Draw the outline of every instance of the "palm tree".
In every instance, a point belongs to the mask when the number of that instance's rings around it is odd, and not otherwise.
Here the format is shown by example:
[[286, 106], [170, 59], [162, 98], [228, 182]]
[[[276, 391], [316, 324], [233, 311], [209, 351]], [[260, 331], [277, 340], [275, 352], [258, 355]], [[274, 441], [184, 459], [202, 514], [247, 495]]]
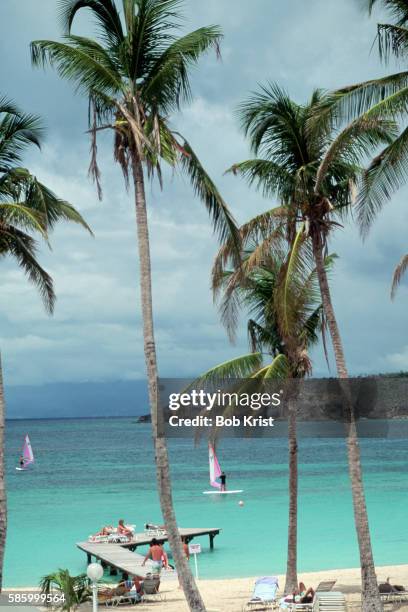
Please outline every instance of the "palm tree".
[[[318, 123], [321, 128], [330, 124], [353, 120], [368, 121], [379, 118], [400, 121], [402, 126], [395, 136], [373, 159], [361, 178], [359, 191], [356, 203], [357, 219], [363, 237], [366, 237], [373, 222], [384, 205], [407, 179], [408, 139], [408, 128], [405, 124], [408, 107], [408, 69], [377, 79], [373, 79], [344, 87], [328, 95], [321, 106], [317, 108], [312, 123]], [[403, 0], [365, 0], [370, 14], [375, 6], [382, 4], [393, 16], [395, 23], [380, 23], [377, 27], [377, 40], [380, 59], [387, 63], [392, 55], [399, 61], [408, 58], [408, 4]]]
[[[272, 379], [289, 380], [288, 394], [284, 394], [288, 399], [289, 505], [287, 570], [284, 593], [292, 593], [297, 587], [297, 551], [298, 449], [296, 429], [297, 415], [296, 402], [298, 390], [294, 380], [303, 378], [311, 373], [311, 364], [307, 350], [318, 341], [318, 332], [323, 328], [322, 309], [320, 304], [316, 272], [312, 267], [312, 258], [307, 253], [308, 246], [303, 231], [299, 231], [291, 245], [277, 254], [268, 253], [257, 267], [250, 266], [250, 272], [246, 274], [248, 265], [255, 250], [255, 245], [243, 255], [241, 264], [235, 270], [226, 272], [216, 290], [222, 292], [221, 307], [222, 318], [232, 336], [237, 325], [237, 314], [240, 309], [246, 309], [252, 317], [246, 323], [251, 352], [216, 366], [204, 374], [199, 380], [200, 384], [217, 380], [223, 383], [229, 379], [246, 378], [257, 381], [261, 384]], [[331, 264], [331, 259], [326, 259], [326, 265]]]
[[[179, 35], [182, 0], [122, 0], [122, 15], [113, 0], [60, 0], [61, 16], [64, 29], [63, 41], [40, 40], [32, 43], [32, 58], [35, 65], [50, 65], [55, 67], [62, 78], [72, 81], [78, 90], [89, 98], [92, 150], [90, 170], [101, 196], [100, 176], [96, 155], [96, 142], [98, 131], [106, 129], [112, 130], [114, 137], [114, 158], [121, 165], [126, 185], [132, 178], [134, 190], [139, 256], [144, 345], [156, 462], [159, 497], [172, 551], [189, 606], [196, 611], [204, 610], [204, 605], [183, 552], [173, 507], [168, 456], [165, 439], [158, 436], [158, 418], [157, 364], [154, 334], [151, 283], [151, 266], [145, 190], [145, 179], [156, 176], [162, 183], [161, 162], [166, 162], [173, 167], [177, 165], [190, 177], [194, 189], [209, 211], [215, 229], [223, 241], [229, 235], [235, 235], [235, 225], [226, 205], [189, 144], [181, 135], [171, 130], [168, 116], [191, 98], [189, 73], [204, 52], [212, 48], [218, 53], [222, 30], [216, 26], [202, 27], [185, 35]], [[72, 34], [72, 26], [78, 12], [85, 8], [89, 9], [97, 28], [95, 39]]]
[[91, 597], [91, 590], [89, 586], [89, 580], [85, 574], [81, 574], [77, 576], [71, 576], [67, 569], [61, 569], [43, 577], [40, 582], [41, 594], [54, 600], [51, 607], [69, 612], [76, 609], [82, 604], [90, 601]]
[[[86, 223], [73, 206], [58, 197], [26, 169], [19, 166], [24, 150], [32, 144], [39, 147], [43, 130], [38, 117], [21, 112], [12, 102], [3, 97], [0, 100], [0, 257], [11, 256], [39, 291], [47, 311], [51, 314], [54, 308], [55, 296], [52, 279], [37, 261], [37, 240], [32, 236], [37, 236], [48, 241], [48, 235], [58, 221], [65, 220], [78, 223], [90, 231]], [[6, 540], [7, 518], [4, 451], [5, 406], [2, 369], [0, 360], [0, 591], [2, 587], [4, 553]]]
[[[241, 228], [243, 246], [255, 236], [262, 238], [252, 256], [252, 266], [261, 259], [268, 250], [279, 242], [284, 227], [289, 243], [293, 240], [300, 223], [304, 227], [303, 231], [311, 245], [317, 272], [325, 320], [330, 333], [339, 378], [346, 379], [348, 375], [342, 342], [332, 302], [324, 261], [328, 239], [331, 233], [349, 213], [355, 198], [356, 185], [363, 173], [362, 161], [380, 144], [390, 145], [399, 131], [394, 121], [377, 116], [358, 118], [342, 128], [337, 127], [337, 118], [326, 111], [333, 99], [316, 90], [307, 105], [299, 105], [293, 102], [286, 93], [274, 84], [267, 84], [242, 104], [239, 110], [243, 131], [249, 137], [252, 150], [256, 157], [232, 166], [231, 171], [244, 177], [250, 185], [254, 184], [267, 197], [277, 197], [280, 205], [256, 217]], [[352, 406], [348, 386], [344, 384], [345, 399], [350, 416], [347, 433], [348, 457], [356, 528], [359, 546], [362, 575], [363, 610], [381, 610], [382, 606], [378, 591], [371, 545], [362, 477], [359, 447]], [[228, 240], [217, 257], [213, 272], [213, 282], [216, 287], [223, 275], [225, 261], [234, 245]]]

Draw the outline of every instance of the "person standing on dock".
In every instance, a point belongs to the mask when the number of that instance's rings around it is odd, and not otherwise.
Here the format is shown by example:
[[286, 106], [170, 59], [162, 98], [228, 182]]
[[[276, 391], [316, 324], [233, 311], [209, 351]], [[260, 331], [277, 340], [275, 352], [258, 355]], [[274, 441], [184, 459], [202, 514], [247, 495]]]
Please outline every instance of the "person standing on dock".
[[154, 570], [159, 574], [162, 568], [168, 569], [168, 559], [167, 555], [162, 546], [154, 537], [150, 543], [150, 548], [143, 561], [141, 566], [144, 566], [146, 562], [149, 558], [153, 561]]
[[224, 471], [222, 471], [220, 475], [221, 487], [221, 491], [226, 491], [226, 479], [227, 477]]

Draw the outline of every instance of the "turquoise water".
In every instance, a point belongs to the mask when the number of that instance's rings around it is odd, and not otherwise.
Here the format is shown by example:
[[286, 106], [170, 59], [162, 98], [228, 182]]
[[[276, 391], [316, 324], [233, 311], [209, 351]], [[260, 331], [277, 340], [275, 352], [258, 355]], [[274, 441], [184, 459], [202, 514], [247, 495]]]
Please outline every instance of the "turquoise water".
[[[6, 586], [36, 585], [41, 576], [64, 566], [77, 573], [86, 568], [85, 556], [74, 545], [107, 523], [115, 523], [121, 517], [141, 530], [145, 522], [160, 523], [161, 517], [155, 486], [155, 473], [149, 425], [135, 425], [134, 419], [86, 419], [66, 420], [10, 421], [7, 425], [7, 471], [9, 524], [5, 568]], [[215, 538], [215, 550], [210, 552], [207, 538], [202, 538], [203, 552], [199, 558], [200, 576], [209, 578], [278, 573], [285, 571], [287, 526], [287, 442], [283, 439], [225, 439], [220, 442], [218, 454], [230, 488], [244, 488], [243, 495], [215, 498], [201, 495], [208, 486], [207, 449], [204, 442], [197, 448], [187, 439], [170, 440], [170, 448], [175, 502], [179, 525], [187, 527], [221, 527], [222, 533]], [[299, 566], [302, 571], [358, 566], [358, 555], [354, 529], [344, 443], [341, 439], [303, 439], [299, 446]], [[408, 456], [408, 440], [365, 439], [361, 441], [367, 497], [376, 563], [381, 565], [405, 563], [408, 540], [407, 520]], [[36, 458], [35, 469], [29, 473], [19, 473], [14, 470], [25, 432], [30, 434]], [[245, 500], [244, 506], [238, 506], [239, 499]]]

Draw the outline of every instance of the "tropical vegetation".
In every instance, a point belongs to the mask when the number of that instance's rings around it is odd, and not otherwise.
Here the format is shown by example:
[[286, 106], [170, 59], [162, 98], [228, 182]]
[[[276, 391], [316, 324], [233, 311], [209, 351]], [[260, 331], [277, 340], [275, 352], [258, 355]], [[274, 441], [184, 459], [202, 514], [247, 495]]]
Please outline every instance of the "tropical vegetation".
[[[408, 70], [347, 86], [332, 92], [315, 90], [307, 104], [298, 104], [274, 81], [258, 87], [237, 109], [242, 132], [249, 142], [252, 157], [231, 166], [229, 172], [244, 179], [269, 201], [267, 210], [238, 227], [227, 205], [187, 138], [172, 127], [172, 119], [192, 98], [191, 73], [205, 53], [212, 51], [219, 57], [222, 32], [219, 26], [209, 25], [184, 34], [182, 0], [59, 0], [62, 40], [35, 40], [30, 47], [33, 66], [54, 68], [62, 79], [69, 81], [89, 102], [90, 170], [100, 200], [103, 194], [98, 156], [98, 137], [103, 131], [113, 134], [113, 158], [122, 171], [125, 188], [133, 193], [136, 218], [144, 347], [160, 505], [180, 579], [190, 610], [204, 612], [205, 607], [184, 554], [173, 507], [169, 461], [165, 439], [159, 435], [158, 372], [153, 316], [152, 279], [146, 184], [154, 180], [164, 187], [164, 166], [184, 172], [210, 216], [212, 226], [221, 244], [212, 272], [212, 289], [220, 304], [221, 320], [233, 340], [241, 311], [247, 311], [250, 352], [211, 368], [199, 378], [201, 384], [246, 378], [261, 384], [271, 380], [303, 379], [313, 371], [308, 349], [322, 336], [327, 359], [325, 335], [328, 330], [349, 419], [346, 424], [347, 450], [362, 581], [362, 611], [383, 610], [378, 590], [363, 483], [362, 468], [344, 348], [333, 303], [328, 273], [332, 258], [328, 257], [330, 238], [347, 223], [356, 223], [365, 239], [377, 215], [408, 178]], [[0, 98], [0, 247], [3, 258], [10, 256], [38, 290], [49, 315], [54, 311], [55, 295], [52, 277], [38, 262], [39, 241], [48, 246], [51, 232], [59, 221], [75, 222], [90, 230], [80, 213], [21, 165], [24, 152], [32, 146], [40, 147], [44, 129], [38, 117], [22, 112], [11, 100]], [[389, 11], [392, 23], [378, 23], [377, 40], [380, 58], [386, 62], [392, 57], [404, 63], [408, 56], [408, 2], [404, 0], [363, 0], [370, 14], [377, 5]], [[297, 586], [297, 443], [295, 391], [289, 403], [289, 519], [286, 593]], [[41, 579], [42, 593], [57, 592], [66, 595], [62, 609], [71, 610], [90, 598], [86, 576], [72, 576], [62, 569]], [[0, 363], [0, 590], [7, 528], [4, 446], [5, 408], [2, 371]], [[394, 272], [390, 295], [394, 297], [408, 267], [408, 255], [404, 255]], [[78, 16], [83, 13], [90, 15], [95, 32], [90, 36], [75, 35]]]
[[[182, 17], [180, 0], [122, 0], [122, 15], [113, 0], [61, 0], [60, 5], [64, 36], [62, 41], [38, 40], [31, 44], [33, 65], [55, 67], [61, 77], [72, 82], [89, 99], [92, 146], [90, 170], [101, 198], [100, 172], [97, 161], [97, 134], [102, 130], [111, 130], [114, 140], [113, 151], [115, 160], [121, 166], [126, 187], [132, 180], [136, 213], [144, 344], [160, 502], [170, 544], [186, 597], [191, 609], [198, 611], [204, 610], [204, 605], [183, 551], [173, 506], [168, 455], [165, 439], [158, 436], [158, 418], [157, 361], [154, 335], [149, 234], [145, 182], [155, 176], [162, 185], [162, 163], [180, 167], [190, 179], [194, 190], [208, 210], [214, 227], [222, 240], [230, 237], [235, 242], [236, 230], [234, 221], [225, 203], [187, 140], [170, 128], [169, 117], [191, 98], [190, 71], [206, 51], [213, 49], [218, 54], [222, 33], [218, 26], [206, 26], [185, 34], [180, 33]], [[72, 30], [78, 12], [86, 8], [90, 10], [96, 29], [94, 38], [75, 35]]]
[[[308, 352], [310, 347], [318, 342], [324, 324], [316, 271], [304, 234], [301, 229], [294, 238], [293, 244], [287, 244], [283, 233], [279, 249], [275, 243], [269, 252], [265, 252], [257, 267], [251, 266], [251, 259], [259, 245], [255, 243], [241, 255], [241, 263], [232, 270], [226, 270], [215, 292], [219, 295], [222, 318], [232, 337], [236, 329], [238, 311], [243, 309], [251, 315], [246, 325], [251, 352], [214, 367], [201, 376], [197, 382], [202, 385], [212, 381], [224, 385], [229, 381], [239, 389], [250, 385], [254, 390], [254, 383], [261, 387], [276, 380], [289, 382], [285, 395], [288, 399], [289, 499], [287, 570], [284, 593], [293, 593], [297, 588], [297, 545], [298, 449], [296, 428], [297, 414], [297, 390], [296, 380], [312, 374], [312, 366]], [[332, 258], [326, 258], [326, 266], [330, 265]], [[247, 379], [238, 383], [237, 379]]]
[[60, 569], [41, 578], [40, 587], [41, 594], [52, 600], [51, 603], [46, 603], [53, 608], [66, 611], [76, 610], [81, 604], [91, 601], [92, 593], [86, 573], [75, 576], [71, 576], [68, 569]]
[[[11, 257], [39, 292], [43, 300], [47, 313], [51, 314], [54, 308], [55, 296], [52, 278], [41, 266], [37, 259], [38, 238], [48, 244], [48, 236], [58, 221], [67, 221], [77, 223], [90, 230], [83, 218], [73, 206], [56, 195], [27, 169], [21, 166], [22, 156], [26, 149], [32, 145], [39, 147], [43, 136], [43, 129], [40, 119], [36, 116], [22, 112], [12, 101], [2, 96], [0, 100], [0, 254], [2, 258]], [[2, 370], [0, 362], [0, 590], [2, 586], [4, 556], [7, 526], [7, 510], [4, 453], [5, 407]]]
[[[238, 109], [243, 132], [249, 139], [254, 158], [233, 165], [230, 170], [261, 191], [266, 198], [277, 199], [277, 206], [254, 218], [240, 229], [244, 249], [249, 241], [257, 239], [258, 244], [247, 266], [249, 270], [260, 261], [270, 249], [279, 248], [283, 231], [291, 243], [298, 232], [310, 243], [318, 278], [325, 322], [330, 333], [339, 379], [347, 379], [348, 375], [343, 347], [332, 301], [324, 260], [330, 236], [350, 215], [364, 172], [364, 162], [373, 149], [384, 144], [390, 146], [398, 134], [398, 127], [393, 120], [379, 116], [358, 118], [345, 126], [339, 125], [339, 118], [327, 114], [327, 109], [332, 103], [332, 97], [316, 90], [307, 105], [300, 105], [291, 100], [287, 93], [273, 83], [269, 83], [252, 94]], [[344, 384], [344, 396], [350, 416], [347, 433], [348, 460], [352, 489], [355, 520], [361, 559], [364, 610], [382, 609], [377, 585], [362, 478], [359, 448], [349, 389]], [[234, 247], [232, 241], [227, 241], [220, 250], [213, 269], [213, 284], [215, 288], [223, 280], [225, 264]]]

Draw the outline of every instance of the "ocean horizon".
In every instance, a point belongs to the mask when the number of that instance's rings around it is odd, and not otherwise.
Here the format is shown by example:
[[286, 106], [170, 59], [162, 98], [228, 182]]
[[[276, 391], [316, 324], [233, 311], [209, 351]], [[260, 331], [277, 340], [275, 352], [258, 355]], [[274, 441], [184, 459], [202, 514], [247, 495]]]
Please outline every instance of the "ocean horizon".
[[[145, 523], [161, 523], [162, 519], [157, 495], [153, 449], [149, 425], [136, 424], [136, 416], [112, 418], [48, 419], [7, 420], [6, 453], [9, 520], [5, 563], [4, 582], [7, 587], [37, 585], [42, 576], [59, 568], [68, 568], [72, 574], [86, 571], [86, 557], [75, 545], [106, 524], [114, 524], [122, 517], [142, 532]], [[227, 578], [284, 573], [286, 566], [288, 495], [287, 439], [281, 438], [252, 439], [224, 438], [218, 444], [218, 458], [228, 477], [230, 489], [244, 489], [244, 493], [216, 499], [201, 493], [208, 488], [208, 451], [204, 440], [196, 447], [191, 439], [174, 439], [169, 442], [175, 508], [180, 527], [218, 527], [222, 532], [215, 539], [215, 549], [210, 551], [207, 537], [197, 539], [204, 549], [199, 558], [200, 578]], [[343, 438], [299, 438], [299, 571], [355, 567], [360, 564], [354, 525], [345, 443]], [[375, 560], [377, 565], [405, 564], [408, 539], [406, 528], [406, 505], [408, 446], [405, 439], [366, 438], [361, 440], [362, 461]], [[15, 469], [25, 433], [30, 435], [36, 461], [32, 471], [19, 473]]]

